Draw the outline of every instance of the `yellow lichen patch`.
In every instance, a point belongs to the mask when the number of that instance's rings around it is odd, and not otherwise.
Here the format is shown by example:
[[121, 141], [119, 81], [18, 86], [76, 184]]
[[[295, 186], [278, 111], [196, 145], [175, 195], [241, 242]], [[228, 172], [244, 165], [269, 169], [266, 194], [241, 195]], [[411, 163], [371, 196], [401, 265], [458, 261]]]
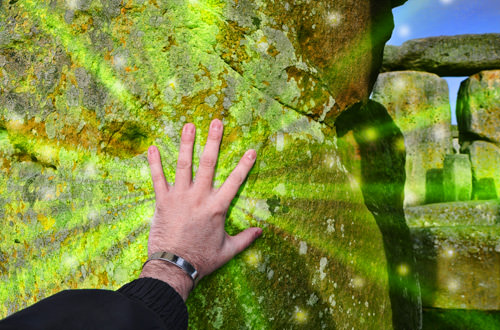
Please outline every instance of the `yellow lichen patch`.
[[126, 185], [129, 192], [133, 192], [135, 189], [134, 184], [130, 182], [125, 182], [125, 186]]
[[55, 219], [49, 216], [45, 216], [44, 214], [40, 213], [37, 216], [37, 220], [41, 223], [45, 231], [53, 227], [55, 223]]
[[240, 74], [243, 74], [242, 64], [250, 62], [251, 59], [246, 50], [246, 46], [239, 43], [235, 45], [235, 40], [241, 40], [245, 39], [245, 34], [249, 32], [249, 29], [241, 27], [234, 21], [227, 21], [227, 25], [221, 26], [219, 34], [216, 37], [218, 47], [220, 47], [221, 54], [221, 58]]

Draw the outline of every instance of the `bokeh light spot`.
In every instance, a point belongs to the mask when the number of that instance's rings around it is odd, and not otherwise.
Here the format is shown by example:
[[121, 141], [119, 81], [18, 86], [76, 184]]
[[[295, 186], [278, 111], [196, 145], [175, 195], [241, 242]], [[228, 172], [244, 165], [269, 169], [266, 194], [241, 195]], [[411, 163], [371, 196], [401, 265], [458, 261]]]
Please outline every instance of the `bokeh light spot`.
[[294, 314], [294, 319], [299, 323], [305, 323], [307, 320], [308, 316], [306, 311], [296, 306]]
[[404, 276], [408, 275], [410, 271], [409, 268], [407, 264], [400, 264], [397, 269], [398, 274], [402, 276]]

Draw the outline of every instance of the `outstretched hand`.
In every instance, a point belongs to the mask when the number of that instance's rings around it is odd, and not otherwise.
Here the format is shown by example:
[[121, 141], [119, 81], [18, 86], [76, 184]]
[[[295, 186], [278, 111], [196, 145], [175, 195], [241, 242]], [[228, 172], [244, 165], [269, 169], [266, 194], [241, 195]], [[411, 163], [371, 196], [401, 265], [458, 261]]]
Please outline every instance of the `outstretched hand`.
[[[156, 204], [148, 241], [148, 256], [159, 251], [168, 251], [183, 258], [194, 266], [199, 274], [199, 279], [213, 272], [249, 246], [262, 233], [262, 229], [255, 227], [249, 228], [234, 236], [228, 235], [224, 229], [226, 214], [230, 204], [255, 162], [256, 152], [252, 149], [247, 151], [221, 187], [216, 190], [213, 186], [214, 172], [218, 157], [220, 144], [223, 133], [223, 123], [218, 119], [214, 119], [211, 123], [206, 144], [199, 163], [199, 167], [194, 182], [192, 178], [192, 155], [195, 136], [195, 126], [191, 122], [184, 125], [181, 140], [174, 185], [167, 183], [164, 176], [159, 151], [154, 145], [148, 148], [148, 158], [156, 199]], [[167, 282], [186, 300], [193, 285], [190, 277], [179, 268], [161, 260], [152, 260], [145, 265], [140, 277], [153, 277]]]

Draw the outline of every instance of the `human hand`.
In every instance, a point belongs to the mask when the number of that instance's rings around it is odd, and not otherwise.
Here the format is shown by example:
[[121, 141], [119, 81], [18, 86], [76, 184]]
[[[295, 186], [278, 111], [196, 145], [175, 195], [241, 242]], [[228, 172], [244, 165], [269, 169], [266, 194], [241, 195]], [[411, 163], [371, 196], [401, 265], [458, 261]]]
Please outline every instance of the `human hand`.
[[[159, 251], [168, 251], [183, 258], [194, 266], [198, 272], [199, 279], [213, 272], [249, 246], [262, 233], [262, 229], [257, 227], [249, 228], [234, 236], [228, 235], [224, 229], [225, 218], [229, 206], [254, 163], [256, 156], [255, 150], [248, 150], [220, 188], [213, 188], [213, 177], [223, 131], [222, 121], [214, 119], [211, 123], [207, 140], [194, 182], [192, 180], [192, 154], [195, 135], [195, 126], [191, 123], [185, 124], [183, 129], [175, 178], [175, 185], [168, 184], [165, 179], [158, 149], [151, 145], [148, 150], [148, 158], [156, 199], [156, 204], [148, 241], [148, 256]], [[160, 260], [152, 260], [145, 265], [140, 277], [153, 277], [167, 282], [186, 300], [193, 285], [190, 277], [176, 266]]]

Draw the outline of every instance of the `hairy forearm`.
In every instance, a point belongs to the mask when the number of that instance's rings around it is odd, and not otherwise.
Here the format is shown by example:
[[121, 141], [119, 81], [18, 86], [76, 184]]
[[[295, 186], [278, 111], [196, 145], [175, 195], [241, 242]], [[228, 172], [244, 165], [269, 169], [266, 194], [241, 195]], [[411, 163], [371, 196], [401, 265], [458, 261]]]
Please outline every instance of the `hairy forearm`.
[[149, 277], [157, 279], [165, 282], [177, 291], [184, 301], [186, 301], [189, 294], [193, 287], [193, 283], [190, 277], [182, 270], [174, 265], [164, 261], [158, 260], [150, 260], [144, 267], [139, 277], [141, 278], [145, 277]]

